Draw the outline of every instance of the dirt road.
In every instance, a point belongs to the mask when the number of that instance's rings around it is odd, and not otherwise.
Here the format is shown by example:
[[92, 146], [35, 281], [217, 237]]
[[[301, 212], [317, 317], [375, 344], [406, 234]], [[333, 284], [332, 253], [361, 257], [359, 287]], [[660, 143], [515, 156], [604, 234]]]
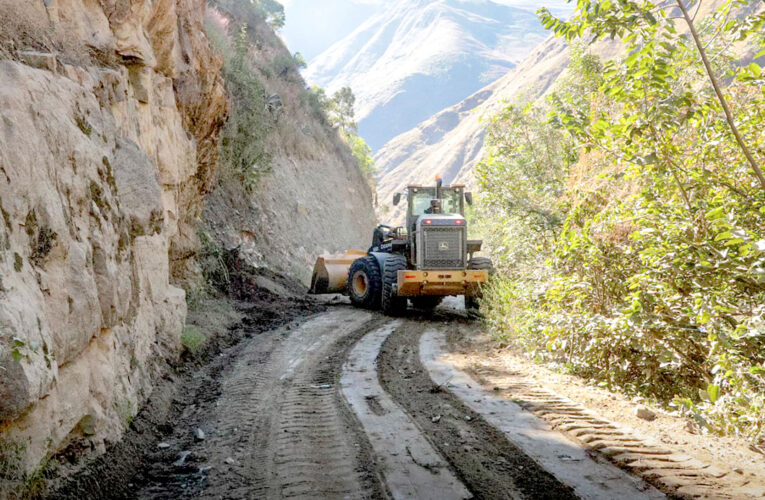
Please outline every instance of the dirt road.
[[[342, 302], [313, 315], [291, 319], [280, 328], [268, 329], [221, 350], [211, 363], [175, 383], [179, 387], [168, 410], [126, 437], [126, 443], [139, 442], [129, 456], [134, 468], [115, 464], [126, 460], [124, 451], [107, 454], [89, 480], [59, 491], [57, 498], [112, 497], [151, 499], [200, 498], [222, 499], [279, 498], [514, 498], [594, 498], [652, 499], [673, 496], [721, 498], [724, 492], [705, 489], [713, 470], [704, 476], [694, 461], [696, 475], [684, 474], [672, 451], [648, 446], [636, 438], [607, 432], [611, 427], [597, 416], [572, 413], [571, 404], [551, 399], [542, 413], [530, 411], [448, 361], [449, 339], [473, 335], [481, 326], [451, 302], [430, 316], [413, 311], [399, 320], [355, 309]], [[610, 455], [577, 439], [570, 432], [591, 428], [610, 437]], [[677, 471], [675, 486], [655, 480], [661, 475], [639, 473], [664, 467]], [[566, 413], [569, 425], [563, 430], [549, 423], [556, 411]], [[637, 469], [624, 466], [629, 457], [654, 465]], [[747, 492], [756, 498], [759, 490]]]

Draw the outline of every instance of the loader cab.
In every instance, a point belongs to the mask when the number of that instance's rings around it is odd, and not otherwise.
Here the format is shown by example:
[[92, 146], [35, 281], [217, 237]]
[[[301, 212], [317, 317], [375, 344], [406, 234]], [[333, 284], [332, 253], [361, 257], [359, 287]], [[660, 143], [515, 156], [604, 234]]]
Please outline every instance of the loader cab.
[[[465, 216], [465, 204], [472, 205], [472, 194], [465, 191], [465, 185], [441, 186], [429, 186], [409, 185], [407, 189], [407, 208], [406, 227], [409, 234], [413, 234], [416, 223], [420, 216], [430, 214], [432, 200], [440, 199], [441, 206], [440, 213]], [[401, 195], [397, 193], [394, 197], [394, 206], [401, 201]]]

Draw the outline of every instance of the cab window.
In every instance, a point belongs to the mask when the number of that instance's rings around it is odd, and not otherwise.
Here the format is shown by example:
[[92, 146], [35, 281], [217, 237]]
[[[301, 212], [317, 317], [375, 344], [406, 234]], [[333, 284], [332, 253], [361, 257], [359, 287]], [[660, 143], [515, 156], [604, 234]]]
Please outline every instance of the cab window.
[[[435, 198], [435, 188], [418, 188], [416, 192], [412, 192], [412, 215], [417, 216], [424, 215], [426, 210], [430, 207], [430, 200]], [[442, 202], [442, 212], [448, 214], [461, 214], [461, 192], [457, 192], [452, 189], [442, 188], [441, 192]]]

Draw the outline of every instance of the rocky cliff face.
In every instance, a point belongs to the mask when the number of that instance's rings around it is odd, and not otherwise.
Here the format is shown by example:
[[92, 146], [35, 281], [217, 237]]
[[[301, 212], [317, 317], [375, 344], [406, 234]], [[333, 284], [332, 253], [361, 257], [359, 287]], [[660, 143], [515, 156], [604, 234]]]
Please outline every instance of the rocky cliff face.
[[174, 254], [193, 244], [194, 226], [216, 162], [218, 134], [228, 108], [218, 60], [208, 46], [202, 26], [205, 6], [204, 0], [38, 0], [1, 0], [0, 9], [0, 301], [0, 473], [34, 469], [41, 459], [71, 445], [96, 450], [118, 437], [152, 389], [152, 380], [161, 374], [166, 360], [177, 356], [186, 313], [185, 292], [174, 285], [169, 266]]
[[206, 0], [0, 0], [0, 499], [45, 459], [67, 450], [98, 452], [121, 435], [179, 351], [187, 310], [184, 286], [197, 277], [198, 231], [200, 221], [224, 247], [235, 248], [252, 263], [307, 280], [315, 253], [365, 245], [373, 225], [372, 194], [349, 151], [306, 97], [305, 84], [296, 71], [282, 73], [280, 63], [292, 57], [265, 22], [256, 27], [258, 43], [250, 49], [270, 68], [263, 87], [282, 102], [266, 139], [272, 166], [252, 192], [246, 192], [226, 173], [219, 159], [221, 133], [230, 107], [220, 57], [211, 47], [203, 26], [208, 9]]

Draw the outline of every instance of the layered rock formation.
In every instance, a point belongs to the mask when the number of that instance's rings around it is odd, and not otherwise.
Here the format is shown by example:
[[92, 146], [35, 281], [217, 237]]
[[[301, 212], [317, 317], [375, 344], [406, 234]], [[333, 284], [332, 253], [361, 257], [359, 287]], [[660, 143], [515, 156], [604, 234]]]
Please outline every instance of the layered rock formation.
[[107, 441], [117, 439], [152, 389], [152, 381], [163, 372], [166, 360], [177, 356], [186, 313], [185, 292], [171, 283], [170, 260], [193, 245], [194, 226], [215, 167], [219, 132], [228, 108], [218, 59], [208, 46], [203, 29], [204, 0], [38, 0], [1, 0], [0, 7], [0, 208], [0, 435], [4, 472], [34, 469], [42, 458], [75, 443], [85, 449], [102, 449]]

